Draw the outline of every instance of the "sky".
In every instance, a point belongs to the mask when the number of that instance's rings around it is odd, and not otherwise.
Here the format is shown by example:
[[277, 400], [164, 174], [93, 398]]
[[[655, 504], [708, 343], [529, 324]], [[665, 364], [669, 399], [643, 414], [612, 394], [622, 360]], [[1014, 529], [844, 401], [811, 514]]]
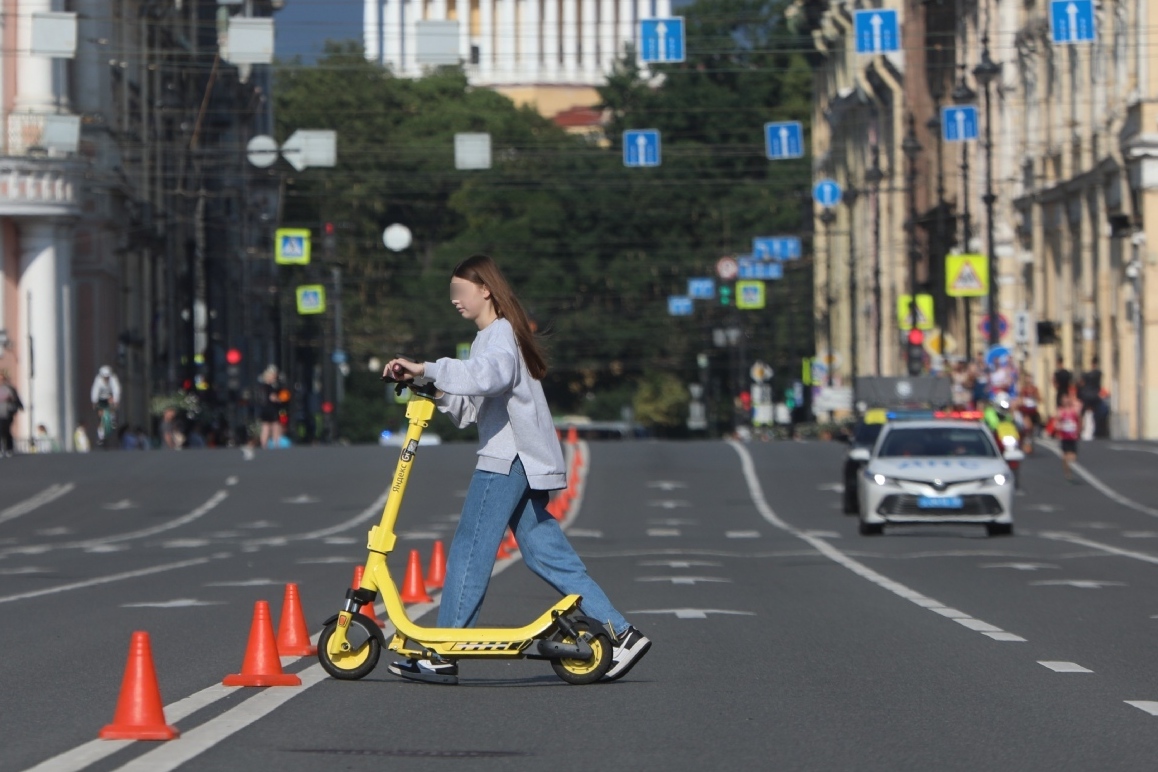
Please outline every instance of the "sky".
[[[349, 40], [363, 41], [362, 25], [364, 0], [285, 0], [285, 7], [275, 14], [275, 51], [278, 59], [289, 60], [299, 55], [304, 62], [312, 62], [321, 54], [326, 40], [344, 41]], [[673, 0], [673, 9], [677, 10], [693, 0]]]

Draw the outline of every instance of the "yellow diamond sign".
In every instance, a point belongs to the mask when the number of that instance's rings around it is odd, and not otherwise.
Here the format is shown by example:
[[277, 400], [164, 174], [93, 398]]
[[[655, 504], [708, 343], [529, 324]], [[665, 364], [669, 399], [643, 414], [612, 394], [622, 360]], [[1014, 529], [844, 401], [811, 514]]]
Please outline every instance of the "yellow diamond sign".
[[946, 279], [946, 294], [950, 297], [980, 297], [988, 294], [988, 262], [985, 255], [975, 254], [946, 255], [945, 273]]

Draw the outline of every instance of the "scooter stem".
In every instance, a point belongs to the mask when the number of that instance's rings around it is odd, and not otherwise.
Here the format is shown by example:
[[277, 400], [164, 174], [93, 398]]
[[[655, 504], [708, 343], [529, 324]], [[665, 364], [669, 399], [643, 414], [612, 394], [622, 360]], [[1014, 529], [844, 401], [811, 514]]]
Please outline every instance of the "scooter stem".
[[[396, 541], [394, 530], [416, 451], [424, 429], [427, 428], [435, 410], [435, 403], [427, 397], [414, 393], [408, 403], [406, 413], [409, 424], [384, 510], [379, 524], [370, 529], [367, 548], [372, 552], [388, 555], [394, 548]], [[376, 589], [363, 584], [366, 589]], [[370, 577], [367, 571], [363, 579]]]

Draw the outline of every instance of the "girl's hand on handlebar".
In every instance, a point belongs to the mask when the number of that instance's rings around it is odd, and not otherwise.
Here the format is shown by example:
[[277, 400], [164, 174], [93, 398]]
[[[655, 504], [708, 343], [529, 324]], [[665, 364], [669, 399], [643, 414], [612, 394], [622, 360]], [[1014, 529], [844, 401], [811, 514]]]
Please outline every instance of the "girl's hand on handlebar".
[[425, 370], [424, 363], [414, 362], [405, 359], [397, 358], [387, 363], [384, 369], [383, 378], [403, 382], [407, 382], [412, 380], [416, 377], [423, 377]]

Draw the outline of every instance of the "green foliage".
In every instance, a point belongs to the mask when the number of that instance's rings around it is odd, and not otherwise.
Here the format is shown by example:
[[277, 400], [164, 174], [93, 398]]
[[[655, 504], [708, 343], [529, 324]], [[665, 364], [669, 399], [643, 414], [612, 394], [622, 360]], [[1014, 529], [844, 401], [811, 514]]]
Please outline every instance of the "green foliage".
[[633, 405], [637, 422], [651, 429], [670, 430], [684, 426], [687, 417], [689, 398], [684, 382], [670, 372], [651, 371], [643, 375], [635, 395]]
[[[769, 288], [769, 309], [745, 313], [699, 302], [692, 318], [674, 319], [667, 315], [667, 296], [686, 293], [687, 278], [711, 275], [720, 255], [749, 252], [752, 236], [799, 232], [809, 211], [810, 161], [769, 162], [764, 158], [763, 125], [768, 120], [811, 119], [811, 71], [800, 52], [808, 47], [782, 23], [786, 3], [761, 0], [701, 0], [687, 9], [689, 61], [655, 67], [648, 81], [627, 56], [599, 93], [606, 111], [608, 147], [574, 135], [490, 90], [469, 88], [462, 72], [450, 67], [418, 80], [400, 79], [364, 59], [357, 45], [332, 46], [316, 68], [287, 68], [279, 73], [275, 96], [279, 138], [302, 126], [338, 129], [338, 168], [294, 175], [287, 185], [285, 225], [313, 225], [328, 220], [338, 224], [338, 256], [344, 266], [346, 346], [353, 362], [402, 353], [425, 360], [449, 355], [475, 335], [448, 304], [447, 284], [452, 266], [473, 252], [488, 252], [498, 259], [545, 336], [552, 367], [544, 385], [557, 412], [596, 412], [615, 419], [637, 384], [657, 395], [647, 401], [648, 420], [658, 427], [682, 424], [662, 406], [679, 402], [665, 393], [697, 378], [695, 354], [712, 348], [712, 329], [724, 325], [743, 328], [746, 356], [771, 362], [781, 374], [798, 372], [797, 349], [812, 350], [810, 261], [789, 264], [785, 280]], [[664, 133], [663, 166], [650, 169], [626, 169], [618, 142], [624, 128], [657, 127]], [[484, 130], [492, 135], [494, 168], [484, 171], [454, 170], [453, 134]], [[393, 420], [349, 392], [356, 404], [343, 406], [343, 430]], [[401, 253], [386, 252], [379, 239], [384, 226], [404, 222], [414, 234], [414, 246]], [[723, 384], [727, 376], [726, 357], [713, 356], [713, 376]]]

